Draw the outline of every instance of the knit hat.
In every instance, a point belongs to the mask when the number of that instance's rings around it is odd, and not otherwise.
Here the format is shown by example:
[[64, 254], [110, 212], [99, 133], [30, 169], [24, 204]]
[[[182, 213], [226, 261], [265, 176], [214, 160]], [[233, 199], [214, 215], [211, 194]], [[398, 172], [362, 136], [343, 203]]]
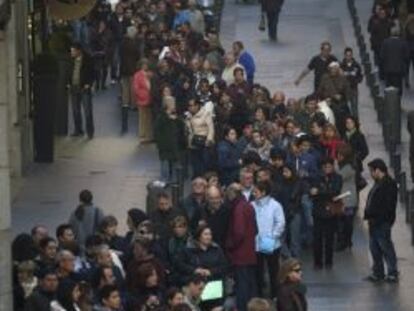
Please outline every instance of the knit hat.
[[128, 211], [128, 216], [130, 217], [135, 228], [137, 228], [140, 223], [148, 219], [148, 215], [143, 211], [137, 208], [133, 208]]

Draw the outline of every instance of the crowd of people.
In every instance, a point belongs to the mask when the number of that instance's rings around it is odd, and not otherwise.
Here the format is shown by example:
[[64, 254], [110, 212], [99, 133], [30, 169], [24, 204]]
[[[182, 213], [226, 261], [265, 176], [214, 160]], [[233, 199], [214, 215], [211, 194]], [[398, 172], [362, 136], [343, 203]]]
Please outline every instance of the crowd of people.
[[402, 1], [376, 0], [374, 3], [371, 16], [368, 23], [368, 30], [370, 37], [370, 43], [374, 58], [374, 63], [378, 66], [379, 72], [379, 78], [384, 81], [387, 87], [392, 86], [398, 88], [401, 96], [404, 87], [410, 89], [410, 69], [414, 60], [414, 7], [411, 1], [407, 1], [406, 8], [407, 17], [404, 19], [399, 9]]
[[[282, 90], [271, 94], [269, 89], [255, 81], [255, 60], [241, 41], [234, 42], [230, 50], [224, 51], [214, 25], [208, 25], [194, 1], [138, 1], [122, 0], [112, 10], [109, 4], [101, 1], [87, 18], [73, 22], [71, 53], [73, 60], [71, 83], [75, 136], [83, 135], [82, 106], [85, 114], [86, 134], [92, 139], [94, 135], [92, 92], [105, 89], [109, 74], [113, 84], [119, 83], [122, 132], [128, 131], [128, 112], [137, 110], [140, 144], [155, 143], [159, 154], [161, 180], [174, 183], [176, 167], [184, 167], [191, 179], [191, 192], [174, 205], [167, 191], [158, 193], [154, 210], [130, 209], [127, 214], [128, 231], [124, 236], [117, 233], [118, 220], [94, 205], [92, 192], [84, 189], [79, 196], [79, 205], [66, 222], [59, 225], [54, 236], [42, 225], [35, 226], [30, 233], [19, 234], [13, 243], [15, 311], [78, 311], [209, 310], [268, 311], [274, 302], [278, 311], [307, 311], [306, 288], [302, 281], [301, 253], [304, 248], [312, 249], [314, 269], [334, 269], [334, 251], [341, 252], [352, 248], [353, 224], [359, 205], [359, 193], [368, 183], [362, 176], [363, 162], [370, 152], [358, 120], [358, 85], [363, 79], [361, 68], [349, 47], [345, 48], [342, 62], [333, 55], [331, 44], [326, 41], [321, 43], [320, 53], [314, 56], [294, 83], [298, 84], [314, 70], [314, 91], [301, 98], [287, 98]], [[382, 159], [376, 159], [367, 164], [375, 183], [369, 194], [364, 216], [370, 226], [370, 249], [374, 260], [373, 273], [367, 278], [371, 281], [398, 282], [397, 262], [390, 232], [395, 219], [397, 187]]]

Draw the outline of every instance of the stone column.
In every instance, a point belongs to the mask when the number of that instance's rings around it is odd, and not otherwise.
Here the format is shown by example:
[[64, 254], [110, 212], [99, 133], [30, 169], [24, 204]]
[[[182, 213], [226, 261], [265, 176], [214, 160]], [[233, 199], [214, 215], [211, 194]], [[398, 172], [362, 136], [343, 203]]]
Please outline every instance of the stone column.
[[11, 236], [10, 229], [11, 222], [10, 203], [10, 162], [9, 151], [10, 123], [9, 119], [10, 115], [10, 105], [16, 105], [16, 101], [12, 102], [13, 96], [10, 94], [15, 91], [9, 89], [9, 80], [15, 78], [10, 76], [12, 66], [9, 62], [10, 48], [15, 44], [15, 40], [14, 36], [9, 34], [9, 26], [0, 40], [0, 251], [0, 311], [9, 311], [13, 310], [11, 267], [11, 253], [10, 240]]

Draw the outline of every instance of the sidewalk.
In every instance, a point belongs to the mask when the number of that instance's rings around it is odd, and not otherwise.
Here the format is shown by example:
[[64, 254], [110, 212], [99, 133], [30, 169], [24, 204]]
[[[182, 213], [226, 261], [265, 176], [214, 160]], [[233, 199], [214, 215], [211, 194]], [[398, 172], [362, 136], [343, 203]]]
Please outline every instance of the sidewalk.
[[42, 164], [34, 163], [31, 167], [27, 177], [23, 180], [12, 206], [12, 221], [14, 233], [27, 232], [35, 224], [43, 224], [52, 230], [59, 224], [65, 222], [78, 203], [78, 195], [79, 191], [86, 188], [92, 190], [96, 199], [94, 203], [104, 209], [105, 213], [114, 215], [120, 222], [120, 232], [126, 230], [126, 211], [133, 207], [145, 208], [146, 185], [149, 181], [158, 177], [159, 169], [158, 156], [153, 145], [138, 146], [137, 131], [137, 115], [135, 111], [130, 111], [129, 126], [129, 134], [120, 137], [120, 109], [117, 99], [118, 92], [116, 88], [112, 88], [94, 97], [94, 113], [96, 132], [94, 139], [64, 137], [57, 140], [55, 162], [51, 164]]

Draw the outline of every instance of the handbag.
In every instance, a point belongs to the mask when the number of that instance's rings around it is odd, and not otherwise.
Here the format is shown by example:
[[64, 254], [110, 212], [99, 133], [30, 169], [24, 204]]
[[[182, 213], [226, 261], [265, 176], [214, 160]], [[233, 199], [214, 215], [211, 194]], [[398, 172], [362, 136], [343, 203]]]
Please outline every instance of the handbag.
[[265, 15], [262, 11], [261, 15], [258, 28], [260, 32], [261, 31], [265, 31], [266, 29], [266, 24]]
[[326, 208], [327, 210], [331, 216], [340, 216], [344, 215], [345, 211], [345, 206], [342, 200], [338, 200], [336, 201], [329, 201], [327, 204]]
[[200, 149], [206, 146], [206, 144], [207, 136], [201, 135], [195, 135], [197, 134], [193, 135], [191, 142], [192, 147], [197, 148], [195, 149]]

